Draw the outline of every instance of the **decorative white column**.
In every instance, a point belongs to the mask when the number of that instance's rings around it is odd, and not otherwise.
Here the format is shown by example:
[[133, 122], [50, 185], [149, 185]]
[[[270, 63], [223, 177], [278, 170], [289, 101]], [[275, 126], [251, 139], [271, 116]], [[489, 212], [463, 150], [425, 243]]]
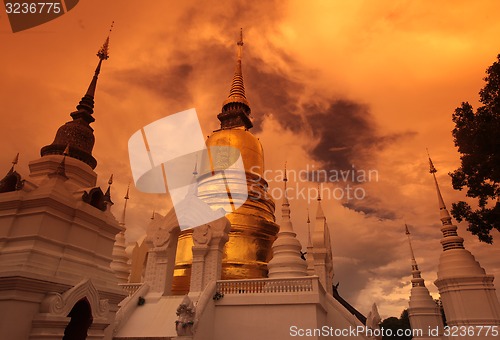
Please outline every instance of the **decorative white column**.
[[190, 283], [190, 292], [199, 292], [203, 291], [208, 283], [215, 280], [220, 280], [221, 276], [224, 244], [230, 239], [228, 235], [231, 227], [229, 220], [225, 217], [223, 217], [210, 223], [194, 228], [192, 237], [194, 245], [192, 248], [193, 254], [193, 258]]
[[150, 292], [165, 295], [170, 295], [175, 262], [175, 256], [177, 248], [177, 242], [180, 231], [177, 221], [174, 209], [171, 209], [169, 213], [163, 218], [156, 222], [159, 227], [152, 235], [148, 235], [146, 243], [151, 243], [152, 247], [148, 252], [144, 282], [150, 286]]
[[333, 260], [328, 225], [321, 204], [321, 198], [318, 194], [318, 204], [312, 240], [313, 244], [313, 258], [315, 275], [319, 276], [320, 281], [328, 293], [332, 294], [333, 268]]

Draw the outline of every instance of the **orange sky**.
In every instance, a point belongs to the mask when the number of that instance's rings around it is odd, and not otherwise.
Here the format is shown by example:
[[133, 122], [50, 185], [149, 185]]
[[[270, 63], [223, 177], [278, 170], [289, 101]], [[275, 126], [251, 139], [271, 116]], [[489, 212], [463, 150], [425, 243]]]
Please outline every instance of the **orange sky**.
[[[110, 59], [104, 62], [96, 93], [94, 157], [98, 160], [99, 185], [104, 186], [110, 174], [114, 173], [114, 213], [120, 215], [127, 183], [131, 180], [127, 149], [128, 138], [141, 127], [168, 114], [195, 107], [202, 120], [202, 129], [207, 136], [218, 127], [217, 115], [228, 92], [234, 66], [235, 44], [239, 28], [244, 27], [245, 42], [243, 68], [246, 89], [256, 127], [252, 130], [264, 145], [267, 169], [281, 170], [286, 159], [289, 169], [297, 171], [313, 165], [317, 168], [336, 169], [354, 164], [358, 169], [376, 169], [379, 175], [378, 181], [365, 184], [366, 198], [358, 201], [326, 200], [322, 203], [330, 225], [334, 256], [335, 282], [340, 281], [339, 292], [363, 313], [367, 313], [372, 303], [377, 302], [382, 317], [397, 315], [406, 307], [410, 288], [409, 252], [403, 227], [405, 219], [412, 229], [416, 256], [432, 294], [440, 248], [439, 216], [432, 178], [429, 174], [425, 148], [429, 148], [436, 166], [444, 198], [448, 204], [464, 198], [464, 193], [453, 191], [448, 173], [458, 167], [459, 155], [453, 146], [451, 113], [464, 100], [476, 106], [485, 70], [500, 51], [497, 45], [500, 34], [500, 3], [493, 1], [426, 2], [422, 1], [308, 1], [242, 2], [158, 1], [145, 4], [135, 1], [108, 2], [84, 0], [64, 16], [36, 28], [12, 34], [5, 15], [0, 15], [0, 36], [2, 75], [0, 89], [2, 133], [1, 137], [0, 171], [7, 171], [16, 152], [22, 153], [17, 171], [27, 176], [27, 163], [38, 157], [40, 148], [51, 143], [58, 127], [70, 119], [69, 115], [84, 93], [97, 63], [95, 53], [104, 40], [111, 21], [116, 21], [110, 44]], [[141, 235], [153, 208], [165, 214], [170, 204], [165, 197], [140, 194], [132, 187], [127, 220], [127, 237], [131, 241]], [[466, 245], [489, 273], [500, 277], [500, 250], [498, 233], [494, 234], [495, 246], [481, 244], [465, 231], [466, 225], [460, 224], [459, 233], [466, 238]], [[306, 202], [291, 198], [293, 225], [304, 246], [306, 238]], [[315, 183], [298, 183], [302, 187], [315, 188]], [[315, 211], [316, 203], [312, 202], [309, 210]], [[271, 189], [282, 183], [270, 182]]]

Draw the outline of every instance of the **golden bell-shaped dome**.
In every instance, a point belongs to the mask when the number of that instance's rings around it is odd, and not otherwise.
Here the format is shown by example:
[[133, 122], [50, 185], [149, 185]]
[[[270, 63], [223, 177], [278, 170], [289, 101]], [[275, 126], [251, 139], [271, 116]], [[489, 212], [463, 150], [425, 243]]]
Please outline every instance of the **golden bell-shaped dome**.
[[[235, 181], [240, 181], [239, 186], [248, 194], [248, 198], [243, 202], [239, 202], [237, 193], [229, 200], [241, 206], [226, 216], [231, 223], [231, 230], [229, 234], [229, 241], [225, 244], [222, 268], [222, 279], [262, 278], [267, 277], [267, 264], [272, 255], [271, 247], [279, 229], [274, 217], [275, 205], [271, 198], [267, 193], [267, 183], [262, 177], [264, 170], [264, 159], [262, 146], [257, 138], [244, 128], [237, 128], [216, 131], [208, 138], [206, 143], [208, 150], [223, 146], [229, 146], [240, 152], [245, 168], [246, 179], [228, 177], [235, 187]], [[178, 295], [188, 293], [192, 256], [192, 228], [181, 233], [178, 244], [172, 292]], [[202, 166], [198, 179], [198, 197], [211, 206], [214, 210], [222, 207], [230, 213], [231, 209], [225, 188], [221, 187], [221, 181], [214, 179], [210, 168]], [[228, 169], [225, 164], [213, 164], [214, 171]]]

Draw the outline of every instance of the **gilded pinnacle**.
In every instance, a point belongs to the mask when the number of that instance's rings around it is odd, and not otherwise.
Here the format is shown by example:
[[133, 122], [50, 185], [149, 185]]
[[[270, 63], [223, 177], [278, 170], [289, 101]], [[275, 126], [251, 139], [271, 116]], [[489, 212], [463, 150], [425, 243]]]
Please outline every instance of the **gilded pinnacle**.
[[233, 79], [230, 90], [230, 93], [223, 105], [224, 106], [229, 103], [243, 103], [249, 107], [249, 104], [246, 98], [242, 72], [242, 50], [243, 44], [242, 35], [242, 31], [240, 31], [240, 39], [237, 43], [238, 47], [237, 61], [235, 69], [235, 73]]

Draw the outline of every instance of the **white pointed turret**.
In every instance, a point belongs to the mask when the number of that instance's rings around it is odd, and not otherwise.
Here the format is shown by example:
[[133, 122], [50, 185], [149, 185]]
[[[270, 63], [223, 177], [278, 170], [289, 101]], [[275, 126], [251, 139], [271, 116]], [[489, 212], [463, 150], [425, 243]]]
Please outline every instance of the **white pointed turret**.
[[333, 276], [333, 260], [330, 239], [329, 230], [326, 218], [322, 208], [320, 192], [320, 185], [318, 185], [318, 203], [314, 225], [314, 229], [312, 237], [312, 256], [314, 263], [314, 274], [318, 276], [326, 291], [332, 294], [333, 292], [332, 288]]
[[[487, 274], [474, 257], [463, 245], [463, 239], [457, 233], [457, 227], [453, 224], [445, 204], [435, 175], [437, 171], [429, 156], [430, 172], [433, 176], [437, 193], [441, 219], [443, 237], [441, 241], [443, 249], [440, 258], [437, 275], [438, 277], [435, 283], [439, 290], [447, 321], [448, 326], [500, 326], [500, 306], [493, 283], [494, 277]], [[475, 336], [475, 339], [487, 339], [483, 332], [482, 336]]]
[[405, 223], [405, 231], [408, 238], [408, 241], [411, 255], [412, 267], [412, 285], [413, 287], [420, 286], [425, 287], [425, 285], [424, 281], [421, 276], [421, 272], [418, 267], [415, 257], [411, 241], [410, 234], [409, 230], [407, 225]]
[[[126, 252], [126, 248], [125, 229], [116, 235], [112, 254], [113, 260], [111, 264], [112, 269], [121, 283], [126, 283], [128, 280], [130, 272], [129, 258]], [[127, 205], [129, 198], [129, 194], [130, 184], [127, 188], [126, 194], [124, 197], [124, 206], [120, 223], [121, 227], [125, 227], [126, 222], [125, 221]]]
[[307, 276], [307, 264], [301, 257], [301, 252], [302, 247], [294, 232], [290, 216], [290, 206], [287, 195], [287, 185], [286, 165], [285, 167], [284, 188], [284, 195], [282, 207], [282, 220], [280, 224], [280, 230], [275, 241], [272, 246], [273, 257], [268, 264], [269, 273], [268, 274], [269, 278], [276, 278], [299, 277]]
[[306, 259], [307, 267], [307, 271], [308, 275], [315, 275], [314, 266], [313, 243], [312, 245], [311, 230], [310, 224], [309, 207], [307, 210], [307, 229], [308, 235], [307, 254]]
[[[412, 272], [412, 287], [410, 296], [408, 313], [411, 326], [412, 329], [418, 329], [425, 330], [423, 334], [415, 334], [414, 339], [438, 339], [442, 338], [443, 330], [443, 323], [440, 311], [438, 306], [433, 299], [425, 285], [424, 279], [421, 276], [421, 272], [416, 261], [412, 245], [408, 227], [405, 223], [405, 229], [411, 254]], [[429, 327], [431, 329], [438, 329], [436, 336], [431, 336], [428, 331]]]

